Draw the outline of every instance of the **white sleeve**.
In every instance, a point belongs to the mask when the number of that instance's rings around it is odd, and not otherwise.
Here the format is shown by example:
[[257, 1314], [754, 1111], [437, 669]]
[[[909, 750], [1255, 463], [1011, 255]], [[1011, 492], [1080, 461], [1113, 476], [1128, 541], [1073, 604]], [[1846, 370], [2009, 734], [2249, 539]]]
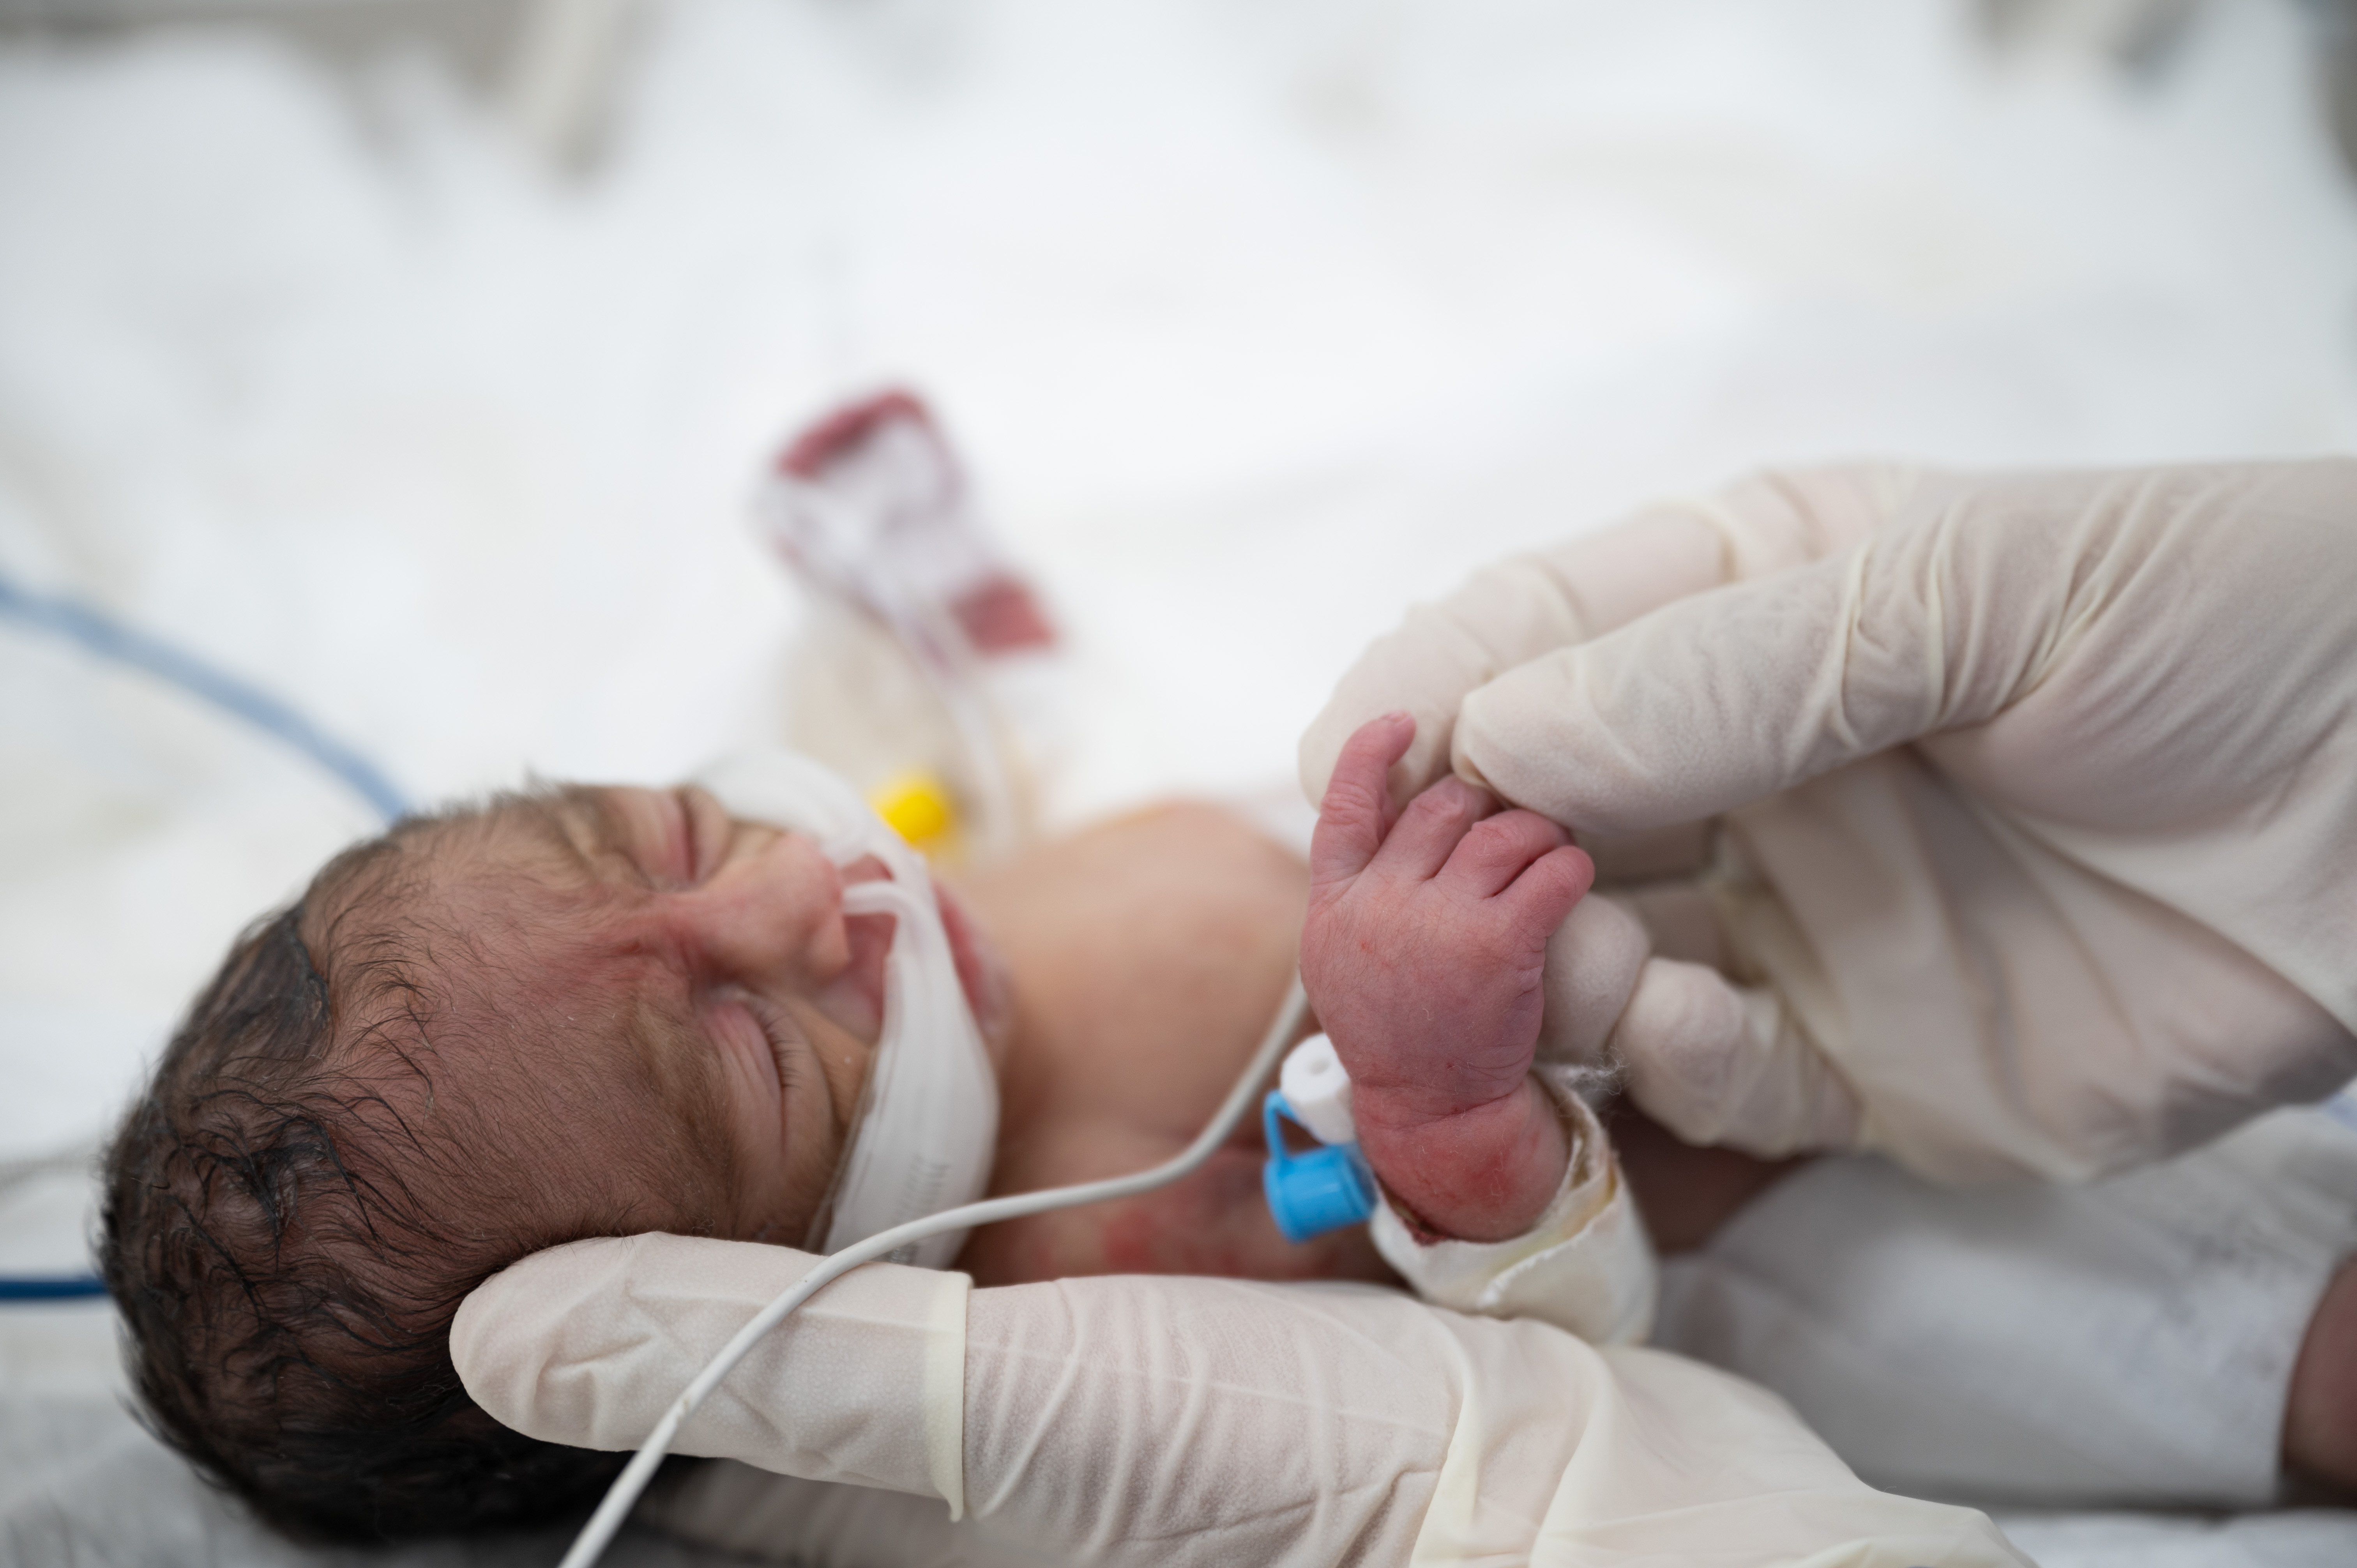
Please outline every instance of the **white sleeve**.
[[1627, 1183], [1596, 1115], [1581, 1100], [1543, 1078], [1561, 1116], [1570, 1156], [1562, 1188], [1545, 1211], [1523, 1236], [1494, 1243], [1418, 1237], [1388, 1200], [1379, 1205], [1370, 1225], [1379, 1252], [1423, 1298], [1438, 1305], [1489, 1316], [1535, 1318], [1599, 1345], [1641, 1343], [1650, 1331], [1657, 1295], [1658, 1263]]
[[[1458, 1316], [1375, 1288], [1120, 1275], [969, 1293], [957, 1277], [874, 1264], [831, 1287], [760, 1346], [683, 1432], [683, 1452], [723, 1455], [803, 1478], [845, 1478], [944, 1501], [996, 1551], [1027, 1550], [1041, 1560], [1144, 1565], [1676, 1562], [1864, 1568], [2022, 1568], [2025, 1563], [1979, 1512], [1878, 1494], [1860, 1482], [1770, 1394], [1700, 1366], [1641, 1349], [1598, 1350], [1544, 1324]], [[814, 1261], [779, 1248], [656, 1236], [577, 1243], [525, 1260], [470, 1295], [453, 1327], [452, 1356], [469, 1391], [495, 1418], [546, 1440], [618, 1448], [635, 1441], [730, 1332]], [[673, 1527], [716, 1537], [732, 1520], [699, 1521], [673, 1512]], [[804, 1551], [791, 1539], [764, 1549], [782, 1559]]]

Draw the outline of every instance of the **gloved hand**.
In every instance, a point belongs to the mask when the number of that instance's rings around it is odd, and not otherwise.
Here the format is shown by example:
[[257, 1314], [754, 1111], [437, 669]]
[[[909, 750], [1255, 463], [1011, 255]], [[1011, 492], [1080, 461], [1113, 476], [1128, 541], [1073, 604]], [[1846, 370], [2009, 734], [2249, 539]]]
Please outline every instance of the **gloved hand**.
[[[950, 1519], [901, 1561], [1211, 1564], [1682, 1562], [2017, 1568], [2022, 1560], [1981, 1514], [1868, 1489], [1772, 1396], [1695, 1363], [1638, 1349], [1599, 1350], [1544, 1324], [1459, 1316], [1372, 1286], [1273, 1284], [1209, 1278], [1114, 1276], [969, 1291], [963, 1277], [876, 1263], [828, 1286], [756, 1348], [682, 1431], [681, 1452], [730, 1456], [780, 1473], [946, 1500]], [[463, 1304], [452, 1329], [452, 1359], [468, 1391], [493, 1417], [544, 1440], [609, 1448], [633, 1445], [735, 1330], [816, 1260], [758, 1244], [657, 1235], [583, 1241], [536, 1254], [490, 1279]], [[764, 1509], [725, 1473], [667, 1501], [662, 1517], [684, 1533], [803, 1564], [868, 1563], [877, 1536], [912, 1544], [909, 1509], [886, 1509], [861, 1531], [820, 1509]], [[788, 1534], [753, 1540], [744, 1527], [754, 1514]]]
[[1870, 530], [1910, 477], [1902, 468], [1859, 468], [1757, 478], [1714, 497], [1662, 503], [1601, 532], [1483, 569], [1444, 600], [1411, 607], [1400, 628], [1376, 640], [1356, 660], [1299, 743], [1300, 782], [1311, 806], [1322, 803], [1342, 746], [1362, 725], [1390, 712], [1405, 711], [1417, 721], [1415, 740], [1390, 772], [1393, 803], [1400, 808], [1448, 771], [1454, 729], [1463, 698], [1506, 672], [1555, 650], [1604, 636], [1668, 601], [1740, 577], [1757, 576], [1830, 553]]
[[[1675, 893], [1644, 889], [1640, 911], [1684, 910], [1674, 947], [1711, 957], [1706, 965], [1656, 955], [1582, 984], [1629, 996], [1608, 1036], [1641, 1106], [1686, 1137], [1771, 1154], [1853, 1144], [1885, 1150], [1933, 1179], [2083, 1178], [2192, 1145], [2272, 1103], [2326, 1095], [2357, 1068], [2357, 463], [2331, 462], [1976, 478], [1866, 468], [1766, 478], [1499, 575], [1376, 646], [1303, 741], [1304, 783], [1321, 783], [1336, 733], [1391, 706], [1436, 711], [1456, 692], [1449, 754], [1459, 775], [1572, 828], [1609, 876], [1619, 840], [1716, 818], [1716, 861]], [[1504, 597], [1569, 613], [1483, 607], [1498, 669], [1466, 656], [1465, 607]], [[1549, 1009], [1580, 959], [1561, 941], [1550, 947]], [[1436, 746], [1421, 733], [1407, 763], [1431, 768]]]

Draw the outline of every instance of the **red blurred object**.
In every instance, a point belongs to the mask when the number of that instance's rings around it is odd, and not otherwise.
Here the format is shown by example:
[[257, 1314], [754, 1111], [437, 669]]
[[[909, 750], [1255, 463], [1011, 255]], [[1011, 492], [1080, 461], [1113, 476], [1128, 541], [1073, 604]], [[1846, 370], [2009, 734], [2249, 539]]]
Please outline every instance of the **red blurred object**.
[[[839, 406], [796, 435], [774, 464], [782, 504], [770, 509], [774, 537], [791, 563], [818, 586], [885, 620], [922, 658], [986, 656], [1055, 647], [1056, 630], [1031, 586], [1007, 564], [974, 511], [963, 470], [923, 400], [905, 390], [892, 389]], [[951, 626], [963, 650], [936, 648]]]

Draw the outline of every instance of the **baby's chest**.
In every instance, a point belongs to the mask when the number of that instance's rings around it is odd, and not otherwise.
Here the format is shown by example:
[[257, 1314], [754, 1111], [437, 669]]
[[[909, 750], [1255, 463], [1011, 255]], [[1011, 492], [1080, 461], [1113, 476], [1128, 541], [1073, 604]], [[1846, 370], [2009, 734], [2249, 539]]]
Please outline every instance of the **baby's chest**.
[[[1054, 1278], [1114, 1273], [1196, 1274], [1273, 1280], [1347, 1278], [1382, 1280], [1393, 1278], [1361, 1230], [1331, 1233], [1302, 1246], [1289, 1243], [1276, 1231], [1261, 1192], [1261, 1150], [1232, 1143], [1188, 1179], [1133, 1198], [1029, 1217], [978, 1231], [958, 1262], [982, 1284], [1022, 1283]], [[1042, 1161], [1041, 1186], [1111, 1174], [1101, 1150], [1058, 1175], [1047, 1175], [1060, 1162]], [[1135, 1169], [1168, 1156], [1175, 1149], [1143, 1147], [1120, 1168]]]

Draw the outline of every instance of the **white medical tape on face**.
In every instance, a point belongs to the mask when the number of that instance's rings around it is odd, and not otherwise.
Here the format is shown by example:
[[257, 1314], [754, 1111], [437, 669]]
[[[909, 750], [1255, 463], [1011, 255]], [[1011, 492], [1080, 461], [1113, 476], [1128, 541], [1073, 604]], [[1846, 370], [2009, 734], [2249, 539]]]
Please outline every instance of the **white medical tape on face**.
[[[853, 884], [844, 890], [847, 914], [891, 916], [895, 931], [886, 966], [882, 1031], [852, 1133], [834, 1186], [822, 1251], [831, 1253], [899, 1224], [974, 1201], [984, 1194], [994, 1156], [999, 1105], [995, 1071], [958, 975], [956, 962], [925, 864], [841, 779], [807, 757], [777, 747], [729, 757], [696, 779], [731, 814], [808, 833], [843, 867], [872, 855], [886, 867], [888, 879]], [[927, 1239], [892, 1261], [944, 1268], [954, 1258], [967, 1233], [958, 1230]]]
[[[971, 1202], [984, 1195], [995, 1149], [999, 1099], [995, 1075], [957, 975], [954, 957], [929, 887], [921, 892], [892, 883], [872, 881], [845, 888], [844, 908], [852, 914], [890, 914], [897, 925], [887, 968], [884, 1030], [863, 1098], [864, 1113], [847, 1151], [823, 1251], [831, 1252], [909, 1220]], [[913, 1256], [889, 1260], [942, 1268], [955, 1256], [964, 1231], [918, 1242]]]

